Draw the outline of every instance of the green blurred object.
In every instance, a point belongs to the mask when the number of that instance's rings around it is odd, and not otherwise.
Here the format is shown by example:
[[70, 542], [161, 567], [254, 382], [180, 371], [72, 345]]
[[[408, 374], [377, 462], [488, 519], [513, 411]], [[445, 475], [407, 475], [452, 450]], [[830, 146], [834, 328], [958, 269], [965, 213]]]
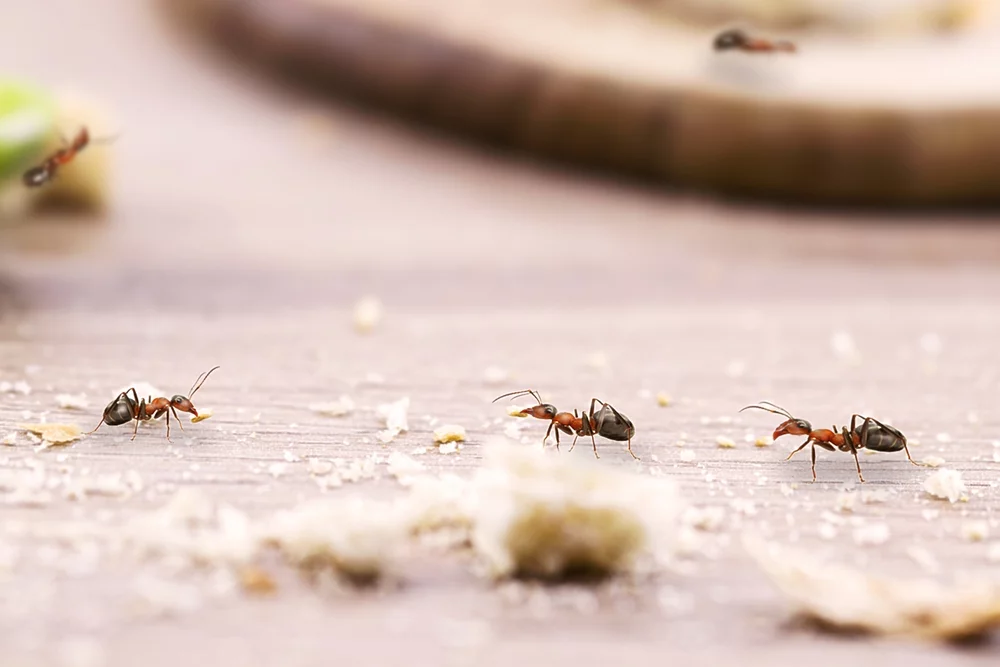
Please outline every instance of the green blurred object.
[[44, 90], [26, 83], [0, 79], [0, 183], [18, 177], [32, 162], [40, 160], [56, 126], [56, 104], [54, 98]]

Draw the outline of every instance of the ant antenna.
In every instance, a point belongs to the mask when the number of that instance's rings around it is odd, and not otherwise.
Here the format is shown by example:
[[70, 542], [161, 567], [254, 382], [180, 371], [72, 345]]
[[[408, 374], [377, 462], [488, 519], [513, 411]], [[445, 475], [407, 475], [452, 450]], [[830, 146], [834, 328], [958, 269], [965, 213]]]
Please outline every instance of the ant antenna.
[[777, 414], [792, 419], [796, 419], [786, 410], [768, 401], [762, 401], [758, 404], [744, 407], [739, 411], [741, 412], [748, 409], [759, 409], [773, 414]]
[[201, 375], [199, 375], [194, 384], [189, 392], [188, 396], [189, 400], [201, 387], [208, 378], [208, 377], [212, 372], [221, 366], [216, 366]]
[[528, 389], [508, 393], [497, 397], [497, 398], [492, 401], [494, 403], [504, 397], [511, 397], [511, 400], [519, 396], [530, 394], [536, 401], [537, 399], [539, 405], [544, 404], [539, 394], [534, 390]]

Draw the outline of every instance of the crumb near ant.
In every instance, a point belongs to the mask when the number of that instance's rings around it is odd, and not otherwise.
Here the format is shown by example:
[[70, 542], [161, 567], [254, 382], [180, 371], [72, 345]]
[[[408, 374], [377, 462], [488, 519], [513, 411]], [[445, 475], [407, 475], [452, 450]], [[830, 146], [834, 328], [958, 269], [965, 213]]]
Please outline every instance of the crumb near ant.
[[672, 399], [670, 395], [666, 393], [661, 391], [656, 394], [656, 402], [659, 407], [668, 407], [672, 405]]
[[467, 436], [465, 428], [457, 425], [444, 425], [434, 430], [433, 435], [435, 444], [441, 444], [453, 442], [464, 442]]
[[37, 424], [18, 424], [18, 428], [31, 433], [40, 437], [43, 442], [51, 446], [57, 446], [66, 445], [75, 441], [81, 437], [82, 433], [80, 427], [74, 424], [42, 423]]
[[273, 578], [267, 571], [255, 566], [246, 566], [240, 570], [239, 575], [241, 585], [243, 589], [249, 593], [257, 595], [269, 595], [277, 592], [277, 584]]
[[716, 439], [716, 443], [719, 448], [726, 449], [731, 449], [736, 447], [736, 443], [730, 438], [723, 436], [718, 436]]
[[215, 414], [211, 408], [207, 408], [199, 411], [198, 415], [191, 418], [190, 423], [197, 423], [211, 418]]
[[926, 493], [936, 498], [947, 500], [952, 504], [964, 498], [967, 490], [960, 472], [952, 469], [939, 469], [924, 480], [923, 488]]

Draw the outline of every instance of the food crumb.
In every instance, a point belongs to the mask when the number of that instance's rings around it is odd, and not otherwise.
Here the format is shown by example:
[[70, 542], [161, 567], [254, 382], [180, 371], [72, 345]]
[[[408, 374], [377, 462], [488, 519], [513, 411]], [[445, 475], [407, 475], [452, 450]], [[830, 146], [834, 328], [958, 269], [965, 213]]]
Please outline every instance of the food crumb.
[[771, 436], [762, 436], [755, 439], [754, 444], [757, 447], [767, 447], [773, 444], [774, 440]]
[[922, 516], [926, 521], [930, 521], [934, 520], [938, 518], [940, 514], [940, 510], [930, 509], [926, 509], [921, 512]]
[[355, 408], [354, 402], [349, 396], [343, 395], [337, 401], [313, 403], [309, 405], [309, 409], [314, 412], [323, 416], [334, 417], [339, 417], [349, 415]]
[[191, 423], [197, 423], [209, 419], [214, 415], [214, 411], [210, 408], [199, 410], [199, 414], [191, 418]]
[[409, 397], [404, 397], [394, 402], [382, 404], [377, 407], [377, 413], [385, 425], [385, 430], [379, 432], [377, 436], [380, 442], [386, 444], [394, 439], [398, 435], [409, 430], [408, 425], [408, 410], [410, 405], [410, 401]]
[[321, 476], [330, 474], [333, 470], [334, 467], [333, 462], [319, 459], [311, 458], [307, 462], [307, 471], [310, 475]]
[[383, 309], [381, 301], [375, 297], [371, 296], [366, 296], [359, 300], [355, 306], [354, 313], [354, 324], [355, 328], [359, 333], [366, 334], [372, 332], [381, 321], [383, 313]]
[[433, 434], [434, 442], [440, 444], [454, 442], [464, 442], [466, 439], [466, 431], [464, 427], [456, 425], [444, 425], [434, 430]]
[[280, 462], [278, 463], [274, 463], [268, 466], [267, 470], [270, 475], [276, 479], [280, 477], [285, 471], [288, 464]]
[[695, 451], [689, 449], [685, 449], [680, 452], [679, 457], [681, 461], [689, 463], [694, 461], [696, 457]]
[[933, 497], [947, 500], [951, 503], [955, 503], [964, 497], [966, 489], [960, 472], [952, 469], [941, 469], [926, 478], [923, 485], [925, 492]]
[[79, 426], [72, 424], [42, 423], [40, 424], [19, 424], [18, 428], [38, 436], [42, 439], [44, 445], [51, 446], [58, 446], [68, 444], [80, 438], [82, 434]]
[[819, 524], [817, 531], [820, 538], [826, 540], [832, 540], [837, 536], [838, 530], [834, 525], [826, 522], [823, 522]]
[[267, 571], [255, 566], [248, 566], [241, 569], [239, 574], [240, 582], [244, 590], [250, 593], [260, 595], [266, 595], [273, 594], [277, 589], [277, 585], [273, 578]]
[[961, 527], [961, 531], [963, 538], [971, 542], [979, 542], [988, 538], [990, 533], [989, 524], [985, 521], [965, 521]]
[[716, 443], [719, 448], [728, 449], [735, 448], [737, 444], [733, 440], [727, 437], [723, 436], [718, 436], [716, 439]]
[[945, 459], [941, 457], [930, 455], [932, 456], [927, 456], [921, 459], [921, 463], [926, 466], [934, 468], [937, 468], [946, 463]]
[[60, 394], [56, 396], [56, 402], [60, 408], [70, 410], [85, 410], [88, 406], [88, 402], [86, 396], [83, 394], [78, 395], [66, 394]]
[[449, 454], [456, 453], [460, 450], [457, 442], [447, 442], [442, 444], [438, 448], [439, 454]]
[[666, 393], [661, 391], [656, 394], [656, 402], [659, 407], [669, 407], [672, 403], [672, 399], [670, 395]]
[[5, 446], [15, 446], [17, 442], [17, 432], [10, 432], [5, 435], [0, 443]]

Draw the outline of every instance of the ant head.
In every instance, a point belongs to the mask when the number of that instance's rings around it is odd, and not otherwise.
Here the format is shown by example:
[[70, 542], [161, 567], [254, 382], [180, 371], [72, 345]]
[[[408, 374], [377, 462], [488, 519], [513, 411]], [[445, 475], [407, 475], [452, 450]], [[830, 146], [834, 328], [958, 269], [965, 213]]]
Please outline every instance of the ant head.
[[744, 31], [737, 29], [731, 29], [721, 33], [714, 39], [714, 49], [718, 51], [736, 49], [745, 45], [749, 39], [747, 35]]
[[44, 166], [38, 166], [27, 170], [23, 175], [22, 180], [24, 185], [28, 187], [36, 187], [46, 184], [50, 179], [50, 171]]
[[189, 413], [197, 417], [198, 413], [192, 402], [187, 397], [180, 395], [176, 395], [171, 398], [170, 405], [176, 410]]
[[523, 409], [522, 414], [526, 416], [530, 415], [535, 418], [550, 421], [554, 419], [557, 414], [557, 409], [554, 405], [542, 403], [540, 403], [534, 407]]
[[776, 428], [772, 437], [774, 440], [783, 435], [808, 435], [812, 430], [811, 425], [808, 421], [794, 418], [785, 421]]

